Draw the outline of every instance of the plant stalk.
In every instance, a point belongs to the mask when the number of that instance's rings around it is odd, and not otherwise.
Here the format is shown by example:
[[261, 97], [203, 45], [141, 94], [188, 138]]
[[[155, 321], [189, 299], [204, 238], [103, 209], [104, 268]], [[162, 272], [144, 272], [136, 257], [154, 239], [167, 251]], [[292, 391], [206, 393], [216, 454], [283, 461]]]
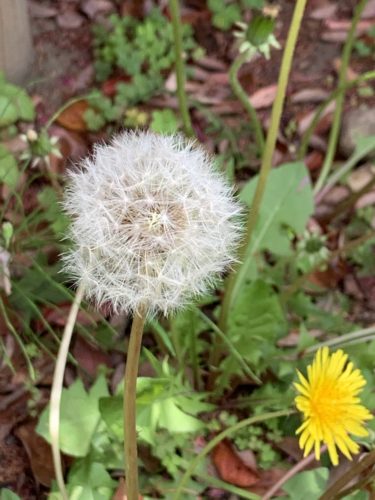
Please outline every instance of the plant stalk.
[[59, 441], [60, 413], [60, 407], [64, 375], [71, 339], [84, 292], [84, 287], [80, 284], [77, 289], [75, 297], [71, 307], [65, 327], [56, 362], [51, 391], [50, 400], [49, 429], [50, 434], [54, 468], [56, 479], [61, 496], [63, 500], [68, 500], [68, 495], [65, 486], [60, 452]]
[[370, 71], [365, 73], [364, 73], [357, 78], [349, 82], [345, 82], [343, 86], [335, 89], [318, 107], [310, 124], [303, 135], [298, 152], [297, 157], [298, 160], [301, 160], [305, 157], [310, 141], [312, 135], [324, 111], [330, 103], [334, 100], [342, 93], [357, 85], [370, 80], [375, 79], [375, 71]]
[[[326, 156], [319, 176], [314, 189], [314, 194], [317, 194], [323, 186], [332, 166], [333, 161], [338, 141], [341, 123], [342, 114], [345, 96], [345, 91], [341, 91], [337, 97], [332, 126], [329, 139]], [[361, 16], [363, 10], [368, 0], [360, 0], [355, 9], [351, 27], [349, 31], [347, 39], [345, 43], [342, 55], [341, 64], [338, 81], [338, 87], [341, 88], [345, 86], [347, 71], [354, 42], [356, 33], [356, 28]]]
[[144, 325], [146, 320], [147, 310], [146, 306], [143, 306], [134, 314], [127, 354], [124, 387], [124, 451], [127, 500], [139, 500], [138, 473], [137, 433], [136, 429], [136, 388], [139, 362], [142, 340]]
[[[232, 273], [227, 279], [224, 298], [219, 321], [219, 330], [226, 332], [228, 316], [231, 307], [234, 302], [246, 276], [247, 267], [246, 262], [246, 256], [253, 232], [255, 228], [260, 207], [262, 201], [268, 178], [272, 165], [272, 159], [276, 143], [286, 92], [287, 85], [296, 43], [307, 0], [297, 0], [283, 55], [279, 77], [276, 98], [272, 109], [270, 129], [268, 133], [257, 185], [252, 206], [249, 211], [244, 240], [239, 250], [239, 261], [243, 261], [245, 264], [235, 266]], [[210, 364], [216, 366], [219, 362], [222, 347], [222, 343], [217, 343], [213, 349]]]
[[255, 137], [258, 148], [259, 153], [262, 154], [264, 147], [264, 136], [261, 124], [257, 114], [249, 99], [248, 95], [246, 93], [243, 89], [239, 81], [238, 77], [238, 73], [242, 65], [247, 61], [246, 55], [247, 54], [243, 53], [238, 55], [232, 64], [229, 71], [229, 79], [233, 92], [242, 104], [246, 110], [249, 115], [252, 124], [254, 128]]
[[177, 91], [179, 106], [185, 134], [189, 137], [194, 137], [194, 132], [192, 126], [187, 102], [187, 98], [185, 88], [185, 82], [186, 78], [185, 73], [185, 66], [183, 58], [182, 33], [179, 0], [169, 0], [169, 5], [173, 29], [174, 39], [175, 59], [175, 63], [177, 83]]

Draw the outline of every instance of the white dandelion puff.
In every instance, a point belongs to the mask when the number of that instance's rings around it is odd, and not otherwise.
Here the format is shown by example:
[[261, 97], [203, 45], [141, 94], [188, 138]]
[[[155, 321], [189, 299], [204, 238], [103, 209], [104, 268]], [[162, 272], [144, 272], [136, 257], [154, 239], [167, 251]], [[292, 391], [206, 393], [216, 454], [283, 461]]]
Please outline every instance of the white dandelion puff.
[[97, 146], [92, 157], [85, 159], [80, 167], [70, 173], [64, 203], [65, 210], [72, 218], [70, 234], [74, 247], [64, 256], [65, 270], [72, 274], [84, 287], [87, 298], [93, 300], [99, 305], [109, 301], [115, 311], [133, 312], [146, 305], [150, 315], [160, 311], [166, 314], [186, 304], [195, 296], [206, 292], [233, 261], [241, 232], [241, 225], [239, 221], [240, 206], [233, 198], [231, 189], [215, 169], [210, 158], [203, 149], [179, 135], [161, 136], [150, 133], [123, 133], [113, 139], [110, 144]]

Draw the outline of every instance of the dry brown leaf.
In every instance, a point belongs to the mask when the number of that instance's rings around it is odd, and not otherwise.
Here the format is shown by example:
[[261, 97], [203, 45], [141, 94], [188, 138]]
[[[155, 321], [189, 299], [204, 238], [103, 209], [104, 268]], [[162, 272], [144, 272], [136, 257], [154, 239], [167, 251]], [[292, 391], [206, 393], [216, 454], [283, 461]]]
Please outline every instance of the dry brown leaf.
[[36, 433], [35, 428], [35, 423], [30, 422], [17, 428], [15, 431], [16, 436], [20, 439], [28, 455], [33, 473], [37, 481], [45, 486], [49, 487], [55, 476], [54, 472], [51, 449], [49, 444]]
[[371, 18], [375, 18], [375, 0], [368, 0], [368, 1], [362, 13], [361, 18], [364, 19]]
[[291, 96], [291, 102], [294, 103], [316, 102], [320, 102], [325, 100], [329, 95], [329, 93], [323, 89], [315, 88], [307, 88], [297, 92]]
[[67, 129], [77, 132], [83, 132], [87, 131], [87, 126], [84, 119], [84, 114], [89, 106], [86, 100], [80, 100], [72, 104], [61, 113], [58, 117], [56, 121], [62, 126]]
[[315, 9], [310, 13], [309, 17], [316, 20], [324, 20], [335, 15], [336, 12], [339, 4], [335, 3], [335, 4], [331, 3]]
[[277, 90], [277, 84], [271, 84], [271, 85], [264, 87], [254, 93], [250, 96], [250, 101], [252, 105], [255, 109], [260, 109], [270, 107], [273, 103], [275, 99]]
[[83, 23], [84, 19], [81, 15], [76, 12], [70, 11], [68, 11], [64, 13], [57, 16], [57, 23], [60, 28], [67, 29], [76, 29], [80, 27]]
[[253, 485], [258, 482], [259, 477], [258, 473], [247, 467], [236, 453], [228, 442], [223, 441], [215, 447], [212, 453], [212, 460], [221, 478], [222, 479], [227, 482], [242, 487], [248, 487]]

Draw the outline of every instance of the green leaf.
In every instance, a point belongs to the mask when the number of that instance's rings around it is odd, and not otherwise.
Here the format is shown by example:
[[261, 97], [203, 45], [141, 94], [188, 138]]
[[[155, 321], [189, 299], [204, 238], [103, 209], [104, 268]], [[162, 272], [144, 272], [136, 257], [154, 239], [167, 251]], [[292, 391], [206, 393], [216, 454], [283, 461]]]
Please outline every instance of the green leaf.
[[[302, 161], [283, 165], [271, 171], [268, 180], [258, 216], [257, 221], [248, 252], [250, 256], [262, 250], [270, 250], [274, 255], [286, 256], [291, 255], [291, 249], [290, 228], [297, 235], [302, 233], [310, 216], [313, 212], [314, 207], [312, 190], [308, 172]], [[251, 208], [256, 186], [258, 181], [258, 175], [247, 183], [240, 194], [240, 199]]]
[[[60, 433], [60, 449], [65, 453], [72, 456], [81, 457], [87, 455], [93, 435], [100, 420], [99, 403], [100, 398], [108, 395], [108, 393], [105, 377], [100, 375], [88, 393], [85, 390], [82, 382], [79, 378], [67, 389], [63, 390], [61, 402]], [[43, 411], [36, 431], [50, 443], [50, 439], [48, 424], [49, 414], [49, 407]]]
[[290, 479], [283, 485], [283, 489], [289, 494], [288, 499], [291, 500], [305, 500], [307, 493], [309, 500], [317, 500], [322, 494], [324, 492], [329, 474], [329, 469], [322, 467], [312, 470], [300, 473]]
[[[271, 286], [260, 280], [252, 282], [246, 282], [232, 307], [228, 317], [227, 334], [235, 347], [249, 364], [253, 365], [257, 373], [261, 373], [262, 369], [269, 365], [276, 350], [275, 345], [277, 339], [282, 337], [286, 332], [286, 321], [278, 296], [273, 290]], [[234, 373], [242, 373], [237, 361], [233, 356], [227, 356], [220, 368], [222, 373], [219, 379], [219, 386], [226, 387]]]
[[33, 120], [35, 116], [35, 109], [32, 101], [25, 91], [21, 88], [15, 85], [8, 83], [2, 78], [0, 78], [0, 127], [6, 126], [10, 125], [20, 119], [27, 121]]
[[6, 147], [0, 144], [0, 183], [4, 183], [9, 187], [13, 189], [16, 187], [19, 176], [19, 172], [18, 170], [17, 163], [14, 157], [6, 148]]
[[38, 195], [38, 200], [40, 204], [44, 209], [43, 214], [44, 218], [50, 223], [51, 227], [56, 235], [61, 237], [65, 233], [70, 222], [69, 219], [63, 211], [55, 190], [50, 187], [45, 187]]
[[68, 484], [69, 498], [80, 500], [110, 500], [117, 483], [113, 481], [103, 464], [94, 462], [92, 462], [91, 457], [90, 456], [77, 460], [73, 465], [69, 473]]
[[19, 496], [10, 490], [5, 488], [2, 488], [0, 491], [0, 500], [21, 500]]
[[[160, 428], [168, 430], [171, 433], [184, 433], [195, 432], [203, 428], [204, 423], [187, 413], [189, 404], [186, 394], [182, 396], [180, 391], [174, 391], [170, 381], [174, 381], [167, 378], [156, 378], [140, 377], [137, 381], [137, 431], [141, 439], [151, 444], [155, 444], [155, 432]], [[122, 396], [100, 398], [99, 407], [102, 418], [109, 428], [118, 438], [123, 439], [123, 401]], [[200, 395], [193, 394], [190, 399], [194, 400], [194, 396], [199, 398]], [[192, 404], [193, 412], [197, 408]]]
[[178, 123], [177, 118], [173, 111], [169, 109], [166, 109], [158, 111], [152, 111], [152, 119], [150, 127], [154, 132], [162, 134], [171, 134], [175, 133], [178, 129]]

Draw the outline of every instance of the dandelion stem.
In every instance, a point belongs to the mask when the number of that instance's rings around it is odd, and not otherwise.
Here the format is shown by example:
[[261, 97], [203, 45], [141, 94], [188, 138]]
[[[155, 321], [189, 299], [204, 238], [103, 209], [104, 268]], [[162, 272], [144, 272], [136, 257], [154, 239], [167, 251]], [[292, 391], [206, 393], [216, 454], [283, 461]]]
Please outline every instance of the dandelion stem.
[[127, 354], [124, 389], [124, 445], [125, 473], [127, 496], [127, 500], [139, 500], [138, 475], [138, 463], [137, 442], [136, 419], [136, 390], [138, 370], [142, 339], [147, 310], [144, 305], [134, 314]]
[[[319, 176], [314, 189], [314, 194], [317, 194], [323, 186], [331, 168], [337, 145], [345, 96], [345, 92], [343, 91], [338, 96], [336, 100], [336, 107], [334, 113], [333, 121], [328, 144], [326, 156]], [[363, 10], [368, 0], [360, 0], [355, 9], [352, 22], [343, 51], [342, 55], [338, 81], [338, 88], [342, 87], [345, 83], [347, 75], [347, 71], [356, 33], [356, 28], [361, 16]]]
[[254, 416], [236, 423], [236, 424], [226, 429], [217, 435], [211, 440], [208, 443], [190, 463], [190, 464], [179, 483], [174, 496], [174, 500], [178, 500], [186, 483], [194, 473], [194, 472], [200, 461], [206, 457], [218, 444], [226, 438], [235, 434], [238, 430], [256, 423], [293, 414], [296, 411], [290, 409], [267, 413]]
[[58, 487], [63, 500], [68, 500], [68, 496], [64, 482], [59, 443], [60, 408], [64, 374], [71, 340], [76, 320], [84, 292], [84, 286], [79, 284], [74, 300], [72, 304], [64, 330], [62, 339], [57, 357], [50, 397], [50, 404], [49, 427], [54, 467]]
[[169, 0], [169, 6], [170, 10], [174, 36], [175, 60], [175, 65], [177, 81], [177, 91], [180, 111], [185, 134], [190, 137], [194, 136], [194, 132], [192, 126], [187, 101], [185, 89], [185, 67], [183, 57], [182, 34], [179, 0]]
[[264, 147], [264, 136], [261, 124], [257, 114], [255, 110], [250, 101], [249, 97], [243, 89], [239, 81], [238, 77], [238, 73], [242, 65], [247, 61], [247, 57], [246, 52], [238, 55], [232, 64], [229, 71], [229, 80], [233, 91], [236, 96], [242, 104], [246, 110], [249, 115], [252, 124], [254, 128], [255, 137], [257, 144], [259, 153], [262, 154]]
[[[258, 215], [272, 164], [272, 159], [276, 143], [289, 75], [298, 34], [300, 27], [307, 0], [297, 0], [293, 15], [283, 56], [280, 71], [276, 97], [272, 110], [270, 126], [267, 136], [266, 144], [262, 160], [259, 177], [251, 209], [249, 212], [248, 217], [245, 236], [239, 252], [239, 261], [243, 261], [243, 265], [236, 265], [227, 281], [225, 293], [219, 321], [219, 327], [221, 331], [226, 332], [228, 315], [231, 307], [234, 302], [246, 276], [247, 269], [250, 258], [247, 254], [252, 235], [256, 224]], [[222, 344], [218, 343], [213, 352], [210, 364], [216, 366], [219, 360]]]

